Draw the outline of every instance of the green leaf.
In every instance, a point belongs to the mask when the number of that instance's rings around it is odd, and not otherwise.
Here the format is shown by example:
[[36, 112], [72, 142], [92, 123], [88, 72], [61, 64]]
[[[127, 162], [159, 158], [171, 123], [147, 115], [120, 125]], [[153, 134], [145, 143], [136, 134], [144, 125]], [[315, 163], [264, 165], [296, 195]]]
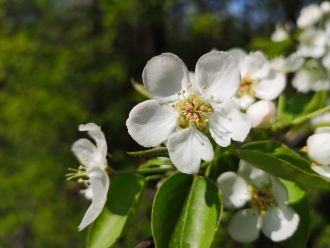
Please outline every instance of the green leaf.
[[145, 163], [140, 165], [139, 168], [147, 168], [155, 166], [166, 165], [173, 165], [173, 164], [170, 159], [166, 159], [152, 158], [154, 159], [150, 159]]
[[119, 176], [111, 179], [107, 202], [102, 212], [95, 222], [89, 235], [88, 248], [107, 248], [114, 244], [116, 241], [122, 234], [131, 220], [134, 216], [145, 187], [146, 182], [144, 177], [134, 174]]
[[[284, 94], [281, 95], [279, 101], [280, 102], [278, 110], [278, 119], [282, 126], [290, 125], [298, 119], [300, 119], [307, 114], [311, 113], [318, 110], [322, 108], [326, 105], [327, 95], [327, 91], [322, 90], [315, 93], [311, 100], [304, 94], [298, 93], [293, 96], [289, 98]], [[303, 122], [299, 122], [299, 124], [301, 123]]]
[[250, 46], [251, 50], [260, 50], [264, 52], [268, 57], [273, 57], [283, 55], [290, 52], [290, 49], [294, 47], [294, 43], [291, 39], [287, 39], [283, 41], [279, 42], [274, 42], [268, 38], [257, 38], [252, 41]]
[[216, 185], [207, 178], [179, 173], [176, 173], [168, 178], [160, 187], [155, 197], [152, 214], [152, 230], [157, 248], [166, 248], [197, 247], [201, 248], [205, 247], [209, 247], [217, 227], [222, 209], [221, 195]]
[[139, 93], [147, 98], [152, 99], [152, 97], [148, 92], [143, 85], [138, 83], [132, 78], [130, 80], [132, 85], [137, 92], [139, 92]]
[[143, 151], [129, 152], [127, 152], [128, 155], [132, 156], [145, 157], [151, 157], [149, 158], [157, 157], [169, 157], [168, 151], [166, 147], [163, 147], [159, 148], [155, 148]]
[[317, 188], [330, 189], [330, 183], [321, 177], [310, 168], [310, 164], [305, 160], [294, 152], [282, 144], [272, 141], [262, 141], [260, 142], [255, 142], [247, 144], [241, 147], [241, 149], [237, 150], [237, 156], [247, 162], [252, 164], [256, 167], [265, 171], [273, 175], [287, 180], [294, 181], [303, 185]]
[[287, 248], [306, 247], [307, 240], [309, 232], [309, 211], [307, 198], [304, 190], [295, 183], [290, 181], [280, 180], [284, 183], [288, 190], [289, 198], [289, 204], [298, 214], [300, 218], [298, 228], [292, 237], [280, 243]]

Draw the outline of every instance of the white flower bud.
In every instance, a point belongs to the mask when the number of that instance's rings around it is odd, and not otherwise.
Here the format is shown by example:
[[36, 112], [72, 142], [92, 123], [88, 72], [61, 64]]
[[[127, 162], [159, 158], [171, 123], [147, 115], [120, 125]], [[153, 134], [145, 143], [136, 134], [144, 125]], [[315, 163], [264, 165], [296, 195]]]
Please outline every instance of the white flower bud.
[[328, 13], [330, 12], [330, 3], [329, 1], [325, 1], [321, 3], [320, 8], [323, 14]]
[[320, 7], [316, 4], [310, 4], [302, 9], [300, 15], [297, 20], [297, 26], [302, 29], [304, 29], [312, 25], [318, 21], [319, 21], [322, 15], [322, 13]]
[[311, 136], [307, 139], [308, 154], [311, 159], [319, 164], [324, 165], [330, 165], [330, 127], [322, 127], [324, 128], [320, 128], [316, 129], [315, 134]]
[[277, 112], [276, 107], [273, 102], [264, 100], [261, 100], [253, 104], [247, 109], [246, 113], [250, 118], [252, 123], [252, 127], [255, 128], [268, 128], [272, 126], [276, 120], [277, 118]]

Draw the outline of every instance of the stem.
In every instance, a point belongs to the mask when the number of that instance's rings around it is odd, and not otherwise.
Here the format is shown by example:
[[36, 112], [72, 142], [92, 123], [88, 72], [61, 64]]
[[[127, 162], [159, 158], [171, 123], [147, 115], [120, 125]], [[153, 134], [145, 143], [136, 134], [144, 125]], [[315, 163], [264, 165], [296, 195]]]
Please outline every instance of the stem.
[[150, 175], [152, 176], [147, 176], [146, 179], [147, 181], [154, 180], [158, 180], [164, 178], [164, 175]]
[[141, 174], [156, 173], [160, 173], [165, 172], [173, 169], [171, 168], [144, 168], [142, 169], [133, 170], [119, 171], [112, 171], [112, 173], [111, 174], [115, 176], [120, 175], [133, 174], [137, 173]]
[[328, 106], [327, 106], [314, 112], [307, 114], [301, 117], [299, 117], [295, 119], [290, 123], [295, 125], [298, 124], [299, 124], [316, 116], [326, 112], [329, 111], [330, 111], [330, 105]]

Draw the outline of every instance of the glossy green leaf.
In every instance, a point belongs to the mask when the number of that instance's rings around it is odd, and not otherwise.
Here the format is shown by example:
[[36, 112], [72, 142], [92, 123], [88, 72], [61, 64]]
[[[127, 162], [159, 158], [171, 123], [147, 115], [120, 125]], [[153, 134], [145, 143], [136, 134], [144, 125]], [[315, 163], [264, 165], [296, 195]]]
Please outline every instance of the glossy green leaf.
[[292, 237], [280, 243], [287, 248], [306, 247], [307, 240], [309, 232], [309, 210], [307, 198], [304, 190], [295, 183], [290, 181], [282, 180], [288, 190], [289, 198], [289, 204], [298, 214], [300, 218], [298, 228]]
[[141, 151], [131, 152], [127, 152], [127, 154], [131, 156], [144, 157], [154, 158], [155, 157], [169, 157], [168, 151], [166, 147], [163, 147], [159, 148], [155, 148], [147, 150]]
[[284, 93], [280, 97], [279, 101], [278, 116], [279, 122], [283, 125], [289, 125], [293, 123], [297, 125], [296, 120], [299, 120], [305, 115], [318, 110], [326, 105], [327, 95], [327, 91], [322, 90], [315, 93], [311, 100], [304, 94], [298, 93], [288, 99]]
[[217, 227], [222, 209], [221, 195], [216, 185], [211, 181], [205, 177], [195, 176], [180, 173], [176, 173], [167, 179], [160, 187], [155, 197], [152, 214], [152, 230], [157, 248], [167, 248], [198, 247], [200, 248], [209, 247]]
[[135, 214], [146, 183], [145, 178], [135, 174], [120, 176], [111, 179], [107, 202], [101, 214], [94, 223], [89, 236], [88, 244], [87, 248], [107, 248], [114, 244], [116, 241], [122, 234], [132, 218]]
[[262, 141], [260, 142], [255, 142], [247, 144], [241, 147], [241, 149], [237, 150], [237, 156], [242, 159], [252, 164], [256, 167], [265, 171], [273, 175], [287, 180], [294, 181], [307, 186], [326, 189], [330, 189], [330, 183], [321, 177], [310, 168], [310, 164], [305, 160], [294, 152], [282, 144], [272, 141]]

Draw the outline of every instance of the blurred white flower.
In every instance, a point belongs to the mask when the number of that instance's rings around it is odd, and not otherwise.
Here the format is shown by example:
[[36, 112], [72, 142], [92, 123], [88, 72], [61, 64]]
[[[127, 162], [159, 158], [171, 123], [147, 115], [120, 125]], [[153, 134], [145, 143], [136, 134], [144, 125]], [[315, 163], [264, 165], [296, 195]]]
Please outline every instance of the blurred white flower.
[[312, 27], [310, 27], [302, 32], [299, 38], [300, 42], [297, 52], [299, 56], [306, 57], [319, 58], [325, 54], [326, 48], [327, 39], [326, 34], [323, 30], [317, 30]]
[[316, 91], [325, 90], [329, 90], [330, 88], [330, 82], [326, 75], [321, 71], [320, 72], [320, 68], [314, 68], [310, 69], [304, 68], [298, 71], [295, 75], [292, 80], [292, 86], [297, 89], [297, 91], [305, 93], [307, 93], [311, 90]]
[[313, 163], [312, 168], [313, 170], [322, 176], [328, 178], [326, 179], [330, 179], [330, 127], [320, 127], [315, 130], [315, 134], [311, 135], [307, 140], [308, 156], [316, 163]]
[[325, 1], [320, 4], [320, 8], [323, 14], [325, 14], [330, 13], [330, 3], [329, 1]]
[[279, 42], [283, 41], [288, 38], [288, 33], [285, 29], [284, 27], [277, 25], [276, 24], [275, 30], [272, 34], [271, 36], [271, 40], [275, 42]]
[[293, 53], [288, 56], [289, 57], [284, 58], [283, 56], [277, 57], [271, 60], [270, 63], [271, 68], [279, 72], [281, 72], [285, 74], [290, 72], [294, 72], [301, 68], [302, 64], [303, 66], [304, 59], [301, 57], [296, 53]]
[[310, 120], [310, 123], [315, 126], [321, 124], [330, 124], [330, 112], [327, 112], [325, 113], [315, 117]]
[[[110, 184], [108, 175], [105, 170], [107, 163], [106, 157], [107, 153], [107, 144], [104, 135], [100, 129], [100, 127], [93, 123], [79, 126], [79, 131], [88, 131], [88, 134], [94, 139], [96, 146], [87, 139], [80, 139], [73, 144], [72, 149], [73, 152], [81, 164], [78, 170], [70, 169], [75, 172], [68, 174], [68, 179], [77, 178], [81, 178], [77, 181], [83, 183], [88, 187], [85, 192], [85, 198], [92, 198], [92, 203], [85, 214], [83, 219], [78, 228], [82, 230], [96, 219], [101, 212], [106, 202], [109, 185]], [[85, 181], [81, 177], [89, 177]]]
[[329, 53], [328, 51], [322, 59], [322, 62], [323, 66], [329, 70], [330, 70], [330, 50]]
[[194, 174], [198, 172], [201, 160], [210, 161], [214, 158], [213, 148], [207, 136], [203, 133], [209, 125], [211, 135], [218, 145], [225, 147], [229, 145], [232, 139], [236, 141], [243, 141], [249, 132], [251, 125], [249, 118], [239, 110], [236, 102], [231, 99], [239, 87], [240, 81], [239, 70], [229, 54], [224, 52], [213, 51], [202, 56], [198, 61], [196, 65], [195, 83], [190, 83], [188, 70], [182, 60], [175, 55], [169, 53], [154, 57], [147, 64], [143, 72], [143, 81], [147, 91], [156, 99], [142, 102], [133, 108], [126, 122], [129, 134], [141, 145], [145, 147], [155, 147], [166, 140], [170, 158], [175, 166], [183, 173]]
[[236, 101], [240, 104], [241, 109], [245, 109], [249, 106], [254, 102], [256, 97], [265, 100], [273, 100], [277, 98], [284, 89], [286, 84], [286, 79], [284, 74], [271, 69], [269, 63], [263, 53], [259, 51], [253, 52], [246, 54], [242, 49], [235, 48], [228, 51], [234, 58], [241, 73], [241, 82], [240, 87], [237, 93]]
[[261, 100], [253, 104], [247, 109], [246, 114], [250, 117], [253, 129], [254, 128], [258, 128], [265, 129], [271, 127], [275, 122], [277, 118], [277, 110], [275, 105], [272, 101]]
[[300, 29], [304, 29], [310, 26], [319, 21], [322, 15], [322, 13], [320, 7], [316, 4], [311, 4], [301, 9], [300, 15], [297, 20], [297, 25]]
[[288, 204], [288, 193], [286, 187], [276, 178], [259, 169], [253, 167], [241, 159], [237, 173], [231, 172], [224, 172], [217, 180], [217, 184], [223, 196], [223, 201], [225, 208], [231, 209], [236, 208], [240, 208], [247, 204], [249, 207], [244, 209], [238, 210], [232, 217], [229, 223], [228, 230], [233, 239], [242, 242], [251, 242], [258, 238], [260, 230], [269, 238], [276, 242], [282, 241], [292, 236], [297, 229], [300, 219], [298, 214]]

